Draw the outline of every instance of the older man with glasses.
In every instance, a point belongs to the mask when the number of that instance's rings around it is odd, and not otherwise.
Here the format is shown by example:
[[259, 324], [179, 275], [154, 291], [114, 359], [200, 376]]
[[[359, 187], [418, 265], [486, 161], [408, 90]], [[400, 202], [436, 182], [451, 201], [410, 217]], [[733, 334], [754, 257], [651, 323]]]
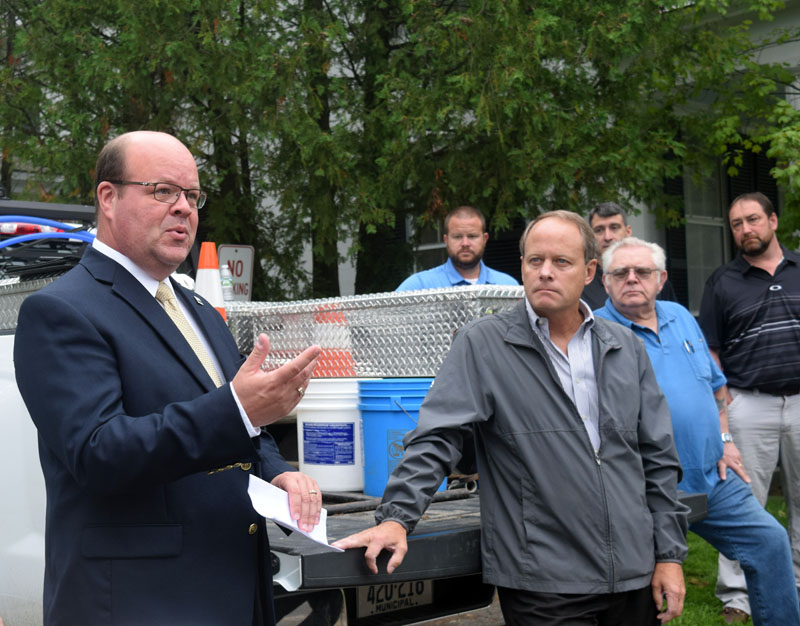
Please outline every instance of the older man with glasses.
[[[592, 309], [600, 307], [605, 303], [607, 296], [603, 284], [603, 269], [600, 255], [614, 243], [632, 235], [632, 228], [628, 223], [625, 208], [614, 202], [604, 202], [594, 206], [585, 218], [594, 233], [599, 260], [598, 267], [593, 280], [587, 285], [582, 294], [582, 298]], [[666, 279], [656, 298], [662, 300], [677, 301], [676, 295], [670, 282]]]
[[664, 252], [658, 245], [630, 237], [612, 245], [603, 255], [605, 289], [609, 296], [604, 306], [594, 312], [596, 316], [615, 321], [631, 329], [644, 343], [657, 379], [670, 408], [675, 441], [683, 470], [683, 477], [678, 486], [685, 491], [706, 493], [708, 498], [708, 516], [689, 527], [729, 558], [738, 558], [746, 575], [754, 624], [781, 626], [800, 624], [800, 612], [794, 587], [791, 553], [787, 532], [754, 498], [740, 455], [728, 431], [725, 378], [711, 355], [700, 328], [688, 310], [676, 303], [657, 301], [656, 296], [667, 277]]

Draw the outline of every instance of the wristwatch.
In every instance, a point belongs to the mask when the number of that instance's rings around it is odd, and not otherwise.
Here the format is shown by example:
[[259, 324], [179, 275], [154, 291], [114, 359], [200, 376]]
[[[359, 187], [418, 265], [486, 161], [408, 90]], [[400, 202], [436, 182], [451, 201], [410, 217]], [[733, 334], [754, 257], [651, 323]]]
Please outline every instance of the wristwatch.
[[721, 438], [723, 443], [733, 443], [733, 439], [730, 433], [724, 432], [722, 433], [721, 434]]

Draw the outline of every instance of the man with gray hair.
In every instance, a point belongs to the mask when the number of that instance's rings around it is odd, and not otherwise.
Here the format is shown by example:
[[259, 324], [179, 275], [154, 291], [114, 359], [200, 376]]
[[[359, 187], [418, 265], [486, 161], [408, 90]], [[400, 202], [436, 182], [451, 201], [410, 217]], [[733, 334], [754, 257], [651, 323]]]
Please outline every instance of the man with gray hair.
[[[614, 202], [605, 202], [596, 205], [589, 213], [586, 219], [594, 234], [598, 256], [602, 255], [612, 244], [632, 235], [632, 228], [627, 222], [627, 215], [623, 207]], [[593, 309], [601, 307], [605, 302], [607, 297], [603, 282], [603, 267], [600, 261], [592, 282], [587, 285], [582, 294], [582, 299]], [[677, 297], [669, 280], [665, 280], [657, 296], [659, 300], [677, 301]]]
[[656, 244], [629, 237], [611, 245], [603, 254], [605, 289], [609, 296], [605, 306], [595, 311], [595, 315], [617, 322], [631, 329], [644, 343], [660, 387], [669, 405], [676, 445], [683, 469], [683, 478], [678, 487], [689, 492], [706, 493], [708, 500], [707, 518], [691, 524], [689, 528], [730, 558], [737, 556], [745, 573], [754, 623], [758, 625], [800, 624], [800, 610], [794, 588], [791, 552], [787, 532], [759, 503], [754, 496], [740, 455], [728, 432], [726, 379], [713, 359], [699, 327], [689, 311], [677, 303], [656, 301], [656, 295], [667, 276], [664, 251]]

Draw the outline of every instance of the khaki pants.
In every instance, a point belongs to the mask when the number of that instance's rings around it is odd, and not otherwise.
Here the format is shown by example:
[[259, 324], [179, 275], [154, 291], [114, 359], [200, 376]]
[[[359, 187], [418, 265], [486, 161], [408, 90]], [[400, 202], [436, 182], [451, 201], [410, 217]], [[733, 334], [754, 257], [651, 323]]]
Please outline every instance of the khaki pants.
[[[742, 456], [745, 467], [752, 481], [751, 485], [755, 497], [763, 506], [766, 502], [770, 484], [775, 468], [780, 467], [783, 487], [790, 524], [789, 529], [793, 560], [795, 580], [800, 582], [800, 395], [786, 396], [776, 396], [743, 389], [729, 388], [734, 401], [729, 406], [729, 429]], [[744, 576], [736, 561], [731, 561], [720, 555], [719, 560], [718, 577], [715, 594], [725, 605], [751, 613]]]

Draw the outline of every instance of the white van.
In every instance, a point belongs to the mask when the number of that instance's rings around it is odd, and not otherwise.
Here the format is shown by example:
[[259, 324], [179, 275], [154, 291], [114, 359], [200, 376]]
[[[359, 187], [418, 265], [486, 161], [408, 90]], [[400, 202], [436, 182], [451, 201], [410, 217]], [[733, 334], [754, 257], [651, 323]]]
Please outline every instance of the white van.
[[[5, 323], [6, 328], [0, 328], [0, 412], [0, 493], [3, 501], [0, 507], [0, 616], [8, 626], [41, 626], [43, 620], [42, 609], [42, 596], [44, 569], [45, 485], [39, 462], [36, 430], [17, 389], [14, 373], [13, 358], [14, 333]], [[0, 285], [0, 315], [10, 315], [9, 305], [22, 294]]]

